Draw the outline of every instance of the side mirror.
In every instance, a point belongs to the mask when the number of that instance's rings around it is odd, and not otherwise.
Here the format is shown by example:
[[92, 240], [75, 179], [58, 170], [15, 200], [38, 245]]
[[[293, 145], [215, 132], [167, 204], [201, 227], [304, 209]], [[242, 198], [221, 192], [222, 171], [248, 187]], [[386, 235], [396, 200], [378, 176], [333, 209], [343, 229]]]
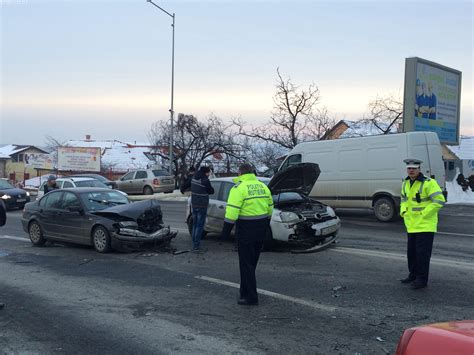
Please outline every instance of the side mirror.
[[80, 206], [72, 206], [67, 209], [71, 212], [79, 212], [77, 213], [82, 214], [84, 211], [82, 207]]

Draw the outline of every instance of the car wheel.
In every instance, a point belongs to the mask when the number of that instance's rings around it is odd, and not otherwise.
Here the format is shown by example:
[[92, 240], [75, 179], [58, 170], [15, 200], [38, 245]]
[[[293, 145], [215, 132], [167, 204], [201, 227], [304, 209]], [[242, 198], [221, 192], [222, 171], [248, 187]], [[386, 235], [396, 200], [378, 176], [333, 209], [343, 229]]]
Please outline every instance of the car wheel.
[[379, 221], [386, 222], [393, 220], [396, 215], [395, 210], [395, 204], [391, 198], [383, 196], [377, 199], [374, 204], [374, 212], [376, 217]]
[[106, 253], [110, 251], [111, 249], [111, 244], [109, 232], [108, 233], [107, 229], [101, 226], [97, 226], [93, 231], [92, 236], [92, 240], [94, 248], [97, 252], [102, 253]]
[[146, 195], [152, 195], [154, 194], [153, 189], [149, 186], [145, 186], [143, 190], [143, 194]]
[[31, 243], [35, 246], [40, 246], [44, 245], [45, 241], [41, 227], [38, 222], [34, 221], [30, 222], [28, 229], [29, 235], [29, 236]]

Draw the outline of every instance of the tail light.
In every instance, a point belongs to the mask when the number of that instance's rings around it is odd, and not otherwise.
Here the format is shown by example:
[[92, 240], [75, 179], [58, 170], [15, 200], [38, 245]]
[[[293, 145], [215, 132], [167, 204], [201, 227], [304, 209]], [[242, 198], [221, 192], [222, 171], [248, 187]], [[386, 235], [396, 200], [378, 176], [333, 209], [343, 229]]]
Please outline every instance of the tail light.
[[160, 185], [159, 179], [155, 178], [153, 180], [153, 184], [156, 185]]
[[395, 355], [405, 355], [411, 338], [414, 334], [415, 333], [415, 329], [406, 329], [403, 333], [401, 338], [397, 346]]

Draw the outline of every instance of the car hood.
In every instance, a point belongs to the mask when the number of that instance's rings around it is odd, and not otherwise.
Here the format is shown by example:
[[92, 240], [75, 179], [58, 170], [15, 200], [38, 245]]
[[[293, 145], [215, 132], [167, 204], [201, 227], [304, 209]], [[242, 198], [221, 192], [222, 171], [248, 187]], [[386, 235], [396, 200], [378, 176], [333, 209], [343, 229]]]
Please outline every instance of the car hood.
[[118, 205], [111, 207], [98, 211], [94, 211], [93, 214], [105, 217], [109, 217], [118, 216], [125, 217], [129, 219], [135, 220], [139, 218], [148, 210], [152, 210], [158, 208], [161, 212], [161, 208], [159, 204], [156, 200], [145, 200], [128, 204]]
[[6, 189], [0, 189], [0, 196], [6, 195], [15, 196], [22, 195], [26, 195], [26, 191], [18, 188], [8, 188]]
[[269, 182], [268, 186], [273, 195], [283, 192], [297, 192], [307, 196], [310, 193], [320, 174], [319, 165], [314, 163], [300, 163], [289, 167], [276, 173]]

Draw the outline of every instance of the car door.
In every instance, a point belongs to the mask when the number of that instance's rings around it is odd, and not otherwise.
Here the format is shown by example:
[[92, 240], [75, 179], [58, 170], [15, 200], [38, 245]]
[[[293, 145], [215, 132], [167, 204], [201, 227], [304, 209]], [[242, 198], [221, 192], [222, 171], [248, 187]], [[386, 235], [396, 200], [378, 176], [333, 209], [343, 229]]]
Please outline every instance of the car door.
[[207, 212], [205, 230], [209, 232], [220, 232], [223, 228], [219, 229], [220, 224], [219, 221], [219, 217], [222, 213], [220, 205], [219, 199], [218, 199], [221, 187], [224, 182], [218, 181], [214, 181], [210, 180], [211, 184], [214, 189], [214, 194], [209, 195], [209, 204]]
[[133, 171], [131, 172], [130, 172], [125, 175], [117, 181], [118, 189], [124, 192], [128, 193], [132, 193], [133, 191], [132, 185], [133, 181], [133, 176], [134, 178], [135, 172]]
[[136, 172], [136, 173], [132, 183], [133, 187], [133, 192], [136, 193], [142, 193], [143, 191], [144, 186], [147, 184], [147, 180], [148, 176], [147, 171], [141, 170], [140, 170]]
[[[89, 240], [90, 240], [86, 226], [87, 218], [84, 213], [84, 209], [78, 197], [74, 193], [65, 191], [62, 197], [59, 214], [60, 218], [58, 224], [61, 232], [59, 234], [66, 239], [71, 242], [83, 244], [90, 244]], [[82, 211], [78, 210], [82, 208]]]
[[60, 229], [58, 224], [60, 220], [60, 213], [61, 211], [60, 206], [63, 193], [64, 192], [56, 190], [50, 192], [41, 199], [39, 205], [39, 219], [41, 227], [45, 236], [56, 237], [60, 236]]

